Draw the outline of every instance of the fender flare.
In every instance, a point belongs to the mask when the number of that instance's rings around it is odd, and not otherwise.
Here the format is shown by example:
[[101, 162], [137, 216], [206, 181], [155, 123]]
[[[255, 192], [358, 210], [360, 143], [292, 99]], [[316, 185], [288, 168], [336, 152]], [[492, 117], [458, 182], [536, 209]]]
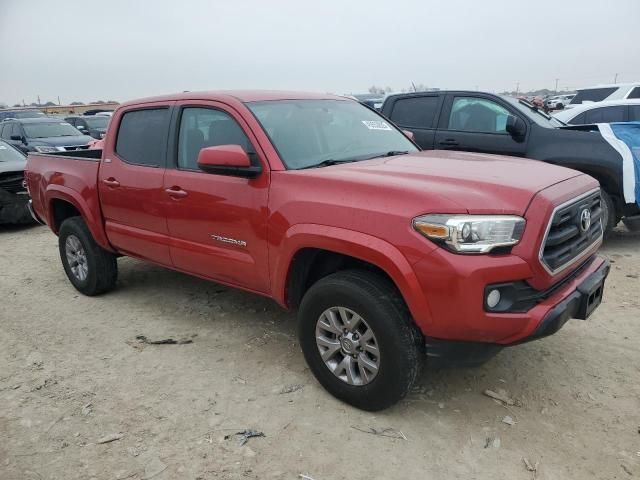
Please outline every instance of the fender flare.
[[376, 266], [385, 272], [398, 288], [416, 323], [421, 328], [432, 323], [428, 303], [418, 279], [411, 265], [405, 257], [396, 247], [382, 239], [364, 233], [336, 227], [314, 224], [297, 224], [290, 227], [283, 236], [280, 243], [277, 256], [271, 262], [273, 274], [272, 281], [272, 292], [277, 302], [286, 307], [287, 305], [286, 290], [293, 258], [301, 250], [305, 248], [321, 249], [360, 259]]
[[[109, 243], [103, 228], [101, 228], [101, 218], [95, 214], [99, 214], [99, 206], [92, 210], [91, 206], [87, 204], [87, 201], [76, 191], [66, 186], [55, 184], [49, 184], [46, 189], [45, 194], [45, 201], [48, 206], [47, 211], [47, 222], [56, 235], [59, 233], [55, 227], [54, 210], [52, 204], [54, 200], [62, 200], [74, 206], [80, 213], [91, 233], [95, 241], [104, 249], [114, 252], [114, 250]], [[98, 209], [94, 214], [94, 209]]]

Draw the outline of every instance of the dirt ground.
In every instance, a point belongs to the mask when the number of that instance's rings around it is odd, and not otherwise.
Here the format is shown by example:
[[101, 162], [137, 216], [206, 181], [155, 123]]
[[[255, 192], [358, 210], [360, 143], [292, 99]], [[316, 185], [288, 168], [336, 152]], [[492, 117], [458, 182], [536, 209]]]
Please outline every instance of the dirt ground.
[[[587, 322], [573, 320], [553, 337], [505, 350], [480, 369], [426, 370], [412, 394], [392, 409], [374, 414], [358, 411], [332, 398], [319, 386], [306, 367], [295, 337], [295, 317], [269, 300], [129, 259], [121, 259], [118, 289], [106, 295], [91, 299], [78, 294], [66, 279], [58, 257], [56, 239], [45, 227], [0, 228], [0, 479], [272, 479], [577, 479], [628, 479], [640, 477], [640, 237], [620, 228], [602, 249], [614, 263], [606, 286], [604, 303]], [[518, 405], [506, 407], [483, 395], [484, 389], [504, 390]], [[151, 346], [135, 338], [141, 334], [152, 340], [171, 338], [193, 343]], [[242, 436], [234, 434], [248, 429], [265, 433], [242, 444]]]

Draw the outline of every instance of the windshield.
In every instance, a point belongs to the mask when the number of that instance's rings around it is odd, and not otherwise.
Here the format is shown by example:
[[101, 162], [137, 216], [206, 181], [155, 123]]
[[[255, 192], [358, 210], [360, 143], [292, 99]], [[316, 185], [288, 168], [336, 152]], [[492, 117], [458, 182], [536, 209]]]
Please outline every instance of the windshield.
[[250, 102], [246, 104], [259, 121], [288, 169], [308, 168], [322, 162], [333, 161], [338, 162], [364, 160], [394, 152], [414, 152], [419, 150], [399, 130], [373, 111], [357, 102], [346, 100], [283, 100], [277, 101]]
[[91, 128], [106, 128], [110, 118], [105, 116], [94, 116], [90, 117], [83, 117], [83, 119], [87, 124]]
[[0, 140], [0, 162], [23, 161], [26, 159], [22, 154], [12, 147], [4, 142]]
[[505, 96], [503, 98], [534, 122], [541, 126], [549, 128], [557, 128], [566, 125], [565, 123], [545, 113], [545, 112], [526, 100], [519, 100]]
[[57, 137], [70, 136], [77, 136], [82, 135], [79, 131], [69, 124], [65, 122], [41, 122], [36, 123], [24, 123], [23, 125], [27, 138], [34, 138]]

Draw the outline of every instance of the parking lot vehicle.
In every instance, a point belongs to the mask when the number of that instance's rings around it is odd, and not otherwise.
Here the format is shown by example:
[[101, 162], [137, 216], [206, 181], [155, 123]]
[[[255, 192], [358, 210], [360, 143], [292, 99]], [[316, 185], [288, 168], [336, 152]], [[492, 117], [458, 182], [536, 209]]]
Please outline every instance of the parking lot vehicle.
[[80, 131], [83, 135], [88, 135], [96, 139], [100, 139], [104, 137], [109, 120], [109, 116], [100, 115], [96, 114], [91, 116], [69, 116], [64, 119], [66, 121]]
[[85, 112], [84, 111], [84, 116], [103, 115], [110, 116], [113, 112], [113, 110], [107, 109], [92, 109]]
[[57, 236], [62, 264], [72, 285], [86, 295], [97, 295], [115, 287], [118, 255], [126, 255], [272, 298], [285, 308], [298, 309], [299, 340], [307, 363], [319, 382], [336, 397], [365, 410], [379, 410], [392, 404], [408, 393], [427, 354], [433, 359], [459, 355], [465, 362], [479, 362], [504, 347], [554, 334], [570, 318], [587, 318], [600, 302], [610, 264], [596, 253], [602, 241], [602, 204], [597, 180], [574, 170], [514, 158], [452, 152], [421, 152], [403, 133], [371, 109], [344, 97], [295, 92], [189, 92], [125, 103], [115, 112], [104, 140], [104, 150], [29, 155], [26, 175], [35, 218], [45, 221]]
[[24, 171], [26, 164], [26, 156], [20, 150], [16, 149], [4, 141], [0, 140], [0, 224], [17, 224], [32, 223], [33, 221], [29, 213], [27, 203], [29, 199], [24, 184]]
[[11, 119], [0, 123], [0, 138], [26, 153], [31, 151], [42, 152], [69, 151], [88, 148], [88, 144], [93, 138], [83, 134], [67, 122], [52, 118], [40, 118]]
[[554, 114], [554, 118], [568, 124], [575, 125], [619, 122], [640, 121], [640, 98], [633, 100], [625, 100], [607, 101], [578, 105], [573, 108]]
[[545, 103], [550, 110], [557, 110], [564, 109], [565, 106], [569, 104], [571, 100], [575, 97], [575, 94], [566, 94], [564, 95], [559, 95], [553, 96], [545, 100]]
[[577, 94], [566, 107], [572, 108], [577, 105], [587, 103], [625, 99], [636, 99], [640, 98], [640, 83], [628, 83], [601, 85], [579, 89], [577, 89]]
[[640, 207], [635, 199], [635, 195], [624, 188], [624, 165], [622, 156], [603, 136], [597, 126], [569, 126], [525, 100], [475, 91], [439, 91], [388, 96], [380, 112], [401, 127], [413, 133], [417, 144], [424, 149], [443, 149], [519, 156], [576, 169], [597, 179], [602, 187], [605, 233], [610, 232], [622, 218], [640, 215]]
[[356, 94], [350, 95], [350, 97], [371, 108], [379, 111], [384, 101], [384, 95], [367, 93], [368, 94]]
[[4, 121], [8, 119], [33, 118], [42, 118], [46, 116], [42, 111], [33, 109], [31, 110], [0, 110], [0, 122]]

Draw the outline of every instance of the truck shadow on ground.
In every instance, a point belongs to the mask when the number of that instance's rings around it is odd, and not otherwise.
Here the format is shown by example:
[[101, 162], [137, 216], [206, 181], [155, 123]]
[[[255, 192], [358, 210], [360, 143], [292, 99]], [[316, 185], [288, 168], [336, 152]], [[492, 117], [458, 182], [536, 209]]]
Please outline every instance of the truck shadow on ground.
[[[290, 359], [282, 366], [295, 376], [303, 376], [305, 383], [316, 383], [305, 364], [297, 340], [295, 312], [287, 312], [270, 299], [159, 267], [130, 259], [121, 259], [118, 285], [115, 291], [109, 294], [110, 300], [126, 303], [130, 309], [157, 309], [157, 317], [166, 316], [178, 319], [179, 326], [174, 321], [171, 328], [184, 330], [185, 334], [198, 330], [208, 332], [218, 331], [239, 340], [226, 348], [242, 348], [254, 340], [261, 356], [278, 358], [284, 347], [290, 348]], [[482, 398], [482, 392], [488, 389], [495, 391], [506, 390], [508, 395], [529, 399], [537, 395], [530, 392], [543, 391], [553, 384], [566, 384], [575, 381], [576, 369], [591, 369], [582, 355], [570, 359], [571, 355], [584, 347], [574, 335], [565, 335], [562, 331], [552, 337], [516, 347], [506, 348], [481, 367], [465, 368], [455, 366], [431, 368], [427, 365], [413, 390], [403, 402], [385, 412], [389, 414], [413, 408], [431, 412], [450, 408], [458, 413], [465, 409], [464, 405]], [[540, 368], [523, 379], [518, 372], [528, 371], [533, 363]], [[152, 337], [157, 325], [147, 324], [145, 334]], [[559, 362], [565, 363], [569, 366], [564, 369], [550, 368]]]

